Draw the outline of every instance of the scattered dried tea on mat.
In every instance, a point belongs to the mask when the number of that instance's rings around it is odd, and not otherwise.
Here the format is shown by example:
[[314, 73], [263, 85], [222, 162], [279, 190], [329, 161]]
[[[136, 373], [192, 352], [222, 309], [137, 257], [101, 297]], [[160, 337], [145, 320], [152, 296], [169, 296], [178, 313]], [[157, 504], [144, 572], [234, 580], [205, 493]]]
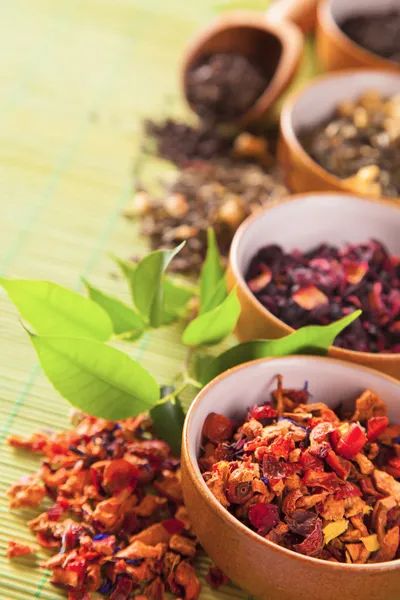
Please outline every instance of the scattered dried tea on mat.
[[372, 240], [367, 243], [347, 246], [341, 249], [324, 243], [306, 252], [295, 250], [287, 254], [278, 245], [269, 245], [259, 250], [250, 263], [246, 276], [249, 287], [261, 303], [274, 315], [295, 329], [312, 324], [325, 325], [357, 309], [362, 309], [362, 315], [336, 338], [335, 345], [352, 350], [360, 351], [400, 353], [400, 257], [391, 255], [381, 242]]
[[216, 53], [203, 58], [190, 69], [187, 76], [187, 91], [188, 99], [201, 119], [208, 123], [228, 122], [237, 119], [251, 107], [268, 86], [270, 78], [257, 62], [250, 57], [234, 53]]
[[371, 390], [365, 390], [355, 401], [354, 407], [346, 416], [335, 412], [314, 397], [311, 404], [309, 389], [283, 389], [282, 377], [278, 376], [278, 387], [264, 405], [252, 407], [240, 424], [231, 422], [225, 415], [210, 413], [204, 422], [201, 455], [198, 461], [206, 486], [222, 506], [243, 523], [269, 541], [301, 554], [333, 562], [359, 564], [384, 562], [400, 558], [400, 425], [389, 425], [386, 404]]
[[146, 138], [144, 146], [144, 151], [149, 151], [149, 142], [154, 141], [156, 145], [156, 151], [157, 155], [176, 164], [178, 167], [183, 168], [190, 162], [200, 160], [210, 160], [225, 157], [232, 151], [233, 145], [233, 140], [232, 136], [225, 136], [213, 128], [206, 127], [202, 125], [194, 126], [178, 121], [172, 119], [168, 119], [163, 122], [158, 123], [149, 119], [145, 123], [145, 132]]
[[210, 225], [214, 228], [220, 251], [226, 258], [234, 234], [238, 226], [249, 214], [254, 213], [269, 202], [280, 197], [286, 193], [286, 189], [279, 181], [277, 173], [272, 170], [268, 173], [260, 165], [243, 163], [227, 159], [216, 161], [195, 163], [178, 173], [175, 180], [165, 188], [164, 197], [160, 199], [150, 199], [146, 192], [138, 192], [133, 199], [133, 210], [138, 213], [138, 206], [145, 207], [141, 222], [141, 232], [150, 238], [152, 249], [174, 247], [183, 240], [187, 240], [185, 246], [170, 266], [173, 270], [183, 272], [199, 271], [206, 254], [207, 244], [207, 229]]
[[304, 148], [315, 161], [329, 172], [346, 181], [356, 193], [372, 195], [377, 197], [381, 195], [393, 198], [400, 197], [400, 94], [387, 98], [382, 97], [378, 92], [371, 90], [361, 95], [355, 102], [346, 100], [337, 106], [335, 113], [328, 121], [312, 130], [304, 132], [300, 137]]
[[345, 34], [355, 42], [364, 48], [382, 57], [393, 61], [400, 62], [400, 10], [389, 10], [391, 11], [352, 16], [340, 23], [340, 27]]
[[[197, 551], [197, 545], [183, 501], [180, 479], [180, 461], [172, 456], [168, 445], [154, 436], [151, 421], [145, 414], [118, 422], [84, 416], [73, 430], [50, 434], [37, 433], [26, 439], [12, 435], [8, 441], [11, 446], [44, 455], [42, 466], [36, 474], [24, 477], [9, 490], [10, 508], [36, 508], [46, 498], [54, 504], [28, 523], [40, 546], [56, 553], [44, 563], [52, 573], [52, 583], [67, 591], [69, 600], [90, 600], [96, 592], [111, 600], [127, 600], [134, 596], [154, 600], [164, 597], [167, 592], [183, 600], [197, 600], [201, 588], [192, 563]], [[9, 547], [9, 557], [28, 553], [30, 547], [12, 543]]]
[[179, 272], [198, 272], [206, 255], [207, 227], [212, 226], [215, 231], [220, 251], [226, 259], [232, 238], [237, 228], [243, 220], [269, 202], [285, 195], [287, 191], [282, 182], [282, 178], [274, 159], [276, 145], [277, 131], [273, 130], [258, 136], [244, 131], [235, 137], [225, 137], [216, 131], [192, 126], [171, 120], [162, 123], [146, 122], [147, 144], [150, 137], [155, 139], [157, 155], [171, 161], [181, 168], [172, 181], [163, 182], [163, 189], [158, 197], [151, 197], [143, 188], [139, 188], [124, 215], [129, 218], [141, 217], [141, 232], [150, 239], [152, 249], [174, 247], [177, 241], [187, 240], [186, 245], [170, 267]]

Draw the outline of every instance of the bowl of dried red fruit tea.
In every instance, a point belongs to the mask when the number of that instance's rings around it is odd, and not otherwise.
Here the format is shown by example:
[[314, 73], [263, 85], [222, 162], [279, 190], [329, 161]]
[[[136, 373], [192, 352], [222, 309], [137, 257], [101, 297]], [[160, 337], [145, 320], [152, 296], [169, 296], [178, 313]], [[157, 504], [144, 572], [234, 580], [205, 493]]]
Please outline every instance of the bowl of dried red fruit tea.
[[270, 206], [257, 215], [246, 220], [236, 232], [231, 248], [229, 266], [229, 286], [237, 285], [237, 291], [242, 307], [236, 331], [240, 340], [279, 338], [307, 325], [326, 325], [356, 310], [362, 309], [362, 315], [339, 336], [330, 350], [331, 356], [369, 366], [400, 379], [400, 229], [400, 207], [393, 203], [345, 194], [323, 193], [290, 196]]
[[182, 461], [182, 483], [185, 502], [199, 541], [221, 570], [245, 590], [262, 600], [336, 600], [339, 596], [343, 600], [398, 600], [400, 577], [400, 383], [371, 369], [324, 357], [292, 356], [257, 360], [237, 367], [219, 376], [200, 392], [188, 412], [184, 430]]
[[376, 70], [350, 70], [334, 72], [315, 78], [296, 94], [287, 100], [281, 114], [281, 131], [279, 157], [285, 172], [287, 186], [294, 192], [325, 191], [349, 191], [374, 197], [389, 198], [394, 201], [400, 201], [400, 74]]

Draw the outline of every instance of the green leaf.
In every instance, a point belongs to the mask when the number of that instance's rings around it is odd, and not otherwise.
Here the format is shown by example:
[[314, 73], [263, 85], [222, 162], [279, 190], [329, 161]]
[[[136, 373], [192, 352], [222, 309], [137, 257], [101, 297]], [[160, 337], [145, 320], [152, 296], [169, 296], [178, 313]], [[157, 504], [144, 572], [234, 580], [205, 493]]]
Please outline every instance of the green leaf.
[[175, 282], [169, 278], [165, 277], [162, 283], [164, 298], [164, 304], [163, 309], [165, 314], [175, 318], [184, 315], [187, 310], [188, 301], [193, 297], [193, 292]]
[[76, 338], [56, 337], [42, 337], [31, 334], [31, 339], [44, 372], [56, 390], [75, 407], [90, 415], [111, 420], [117, 420], [135, 416], [141, 412], [149, 410], [159, 399], [159, 388], [153, 377], [137, 362], [124, 353], [112, 347], [96, 341]]
[[92, 300], [57, 284], [46, 281], [23, 280], [0, 278], [0, 283], [4, 288], [24, 319], [41, 335], [74, 336], [105, 341], [112, 336], [112, 323], [106, 312]]
[[241, 307], [236, 294], [236, 289], [233, 289], [227, 298], [217, 307], [210, 311], [199, 316], [188, 325], [183, 333], [182, 340], [184, 344], [189, 346], [208, 345], [213, 345], [218, 343], [224, 339], [227, 335], [233, 331], [239, 316]]
[[338, 334], [357, 318], [362, 312], [358, 310], [327, 326], [306, 326], [280, 339], [266, 340], [256, 340], [243, 343], [233, 347], [214, 359], [211, 363], [202, 368], [200, 383], [206, 384], [221, 373], [237, 365], [253, 360], [266, 357], [293, 355], [293, 354], [326, 355]]
[[185, 243], [181, 244], [172, 250], [159, 250], [152, 252], [145, 257], [138, 263], [133, 279], [133, 284], [132, 289], [134, 302], [141, 315], [154, 327], [158, 327], [162, 324], [163, 318], [163, 302], [164, 298], [163, 281], [163, 275], [167, 267], [175, 255], [181, 250]]
[[210, 227], [207, 231], [208, 246], [206, 258], [202, 267], [200, 277], [200, 315], [211, 309], [207, 308], [215, 292], [215, 289], [218, 283], [223, 276], [224, 272], [223, 268], [221, 264], [220, 256], [214, 230]]
[[105, 310], [110, 318], [113, 326], [113, 330], [115, 334], [129, 333], [129, 338], [123, 338], [133, 341], [139, 338], [146, 329], [146, 325], [140, 315], [120, 300], [105, 293], [89, 284], [84, 278], [83, 282], [87, 289], [90, 298]]
[[150, 415], [152, 419], [155, 433], [161, 439], [167, 442], [175, 456], [180, 456], [181, 447], [182, 433], [185, 416], [180, 400], [177, 397], [163, 402], [162, 398], [174, 392], [175, 388], [172, 386], [163, 386], [161, 389], [161, 401], [154, 406], [150, 411]]
[[228, 295], [227, 287], [226, 282], [226, 278], [222, 277], [216, 285], [214, 292], [206, 304], [203, 311], [200, 311], [200, 314], [206, 313], [220, 305], [225, 299]]

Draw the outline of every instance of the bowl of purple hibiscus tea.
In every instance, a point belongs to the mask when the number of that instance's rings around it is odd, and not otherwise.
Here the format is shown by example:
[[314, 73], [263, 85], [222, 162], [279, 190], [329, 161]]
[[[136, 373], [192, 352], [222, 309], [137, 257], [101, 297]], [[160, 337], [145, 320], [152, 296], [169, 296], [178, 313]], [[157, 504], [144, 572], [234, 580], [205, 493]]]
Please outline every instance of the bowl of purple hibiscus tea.
[[361, 308], [362, 314], [336, 340], [329, 352], [331, 356], [369, 366], [400, 380], [400, 206], [390, 202], [360, 197], [348, 194], [322, 193], [290, 196], [274, 203], [257, 215], [249, 218], [241, 225], [234, 237], [229, 258], [228, 280], [230, 288], [237, 284], [237, 292], [242, 308], [236, 331], [240, 340], [279, 338], [307, 325], [326, 325]]
[[400, 476], [399, 465], [400, 383], [371, 369], [323, 357], [292, 356], [258, 360], [239, 366], [220, 375], [201, 391], [190, 407], [184, 426], [182, 458], [182, 484], [185, 503], [200, 543], [222, 571], [250, 594], [263, 600], [337, 600], [339, 588], [341, 600], [398, 600], [400, 572]]
[[400, 202], [400, 74], [374, 70], [350, 70], [332, 73], [316, 78], [286, 102], [281, 115], [279, 156], [289, 189], [296, 193], [315, 191], [336, 191], [353, 192], [364, 196], [381, 197]]

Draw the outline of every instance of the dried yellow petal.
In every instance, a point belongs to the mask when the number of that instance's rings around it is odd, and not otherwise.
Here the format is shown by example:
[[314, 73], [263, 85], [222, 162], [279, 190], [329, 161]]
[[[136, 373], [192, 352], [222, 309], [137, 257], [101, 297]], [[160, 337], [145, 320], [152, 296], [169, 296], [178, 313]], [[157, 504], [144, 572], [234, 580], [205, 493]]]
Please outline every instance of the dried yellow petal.
[[370, 552], [374, 552], [380, 549], [380, 545], [378, 539], [377, 534], [371, 534], [371, 535], [364, 537], [360, 538], [364, 545], [366, 549]]
[[372, 513], [373, 508], [370, 506], [366, 504], [363, 508], [362, 512], [363, 512], [364, 515], [369, 514], [371, 511]]
[[330, 541], [344, 533], [347, 530], [349, 523], [347, 519], [342, 519], [336, 522], [332, 522], [325, 526], [323, 529], [325, 544], [328, 544]]

